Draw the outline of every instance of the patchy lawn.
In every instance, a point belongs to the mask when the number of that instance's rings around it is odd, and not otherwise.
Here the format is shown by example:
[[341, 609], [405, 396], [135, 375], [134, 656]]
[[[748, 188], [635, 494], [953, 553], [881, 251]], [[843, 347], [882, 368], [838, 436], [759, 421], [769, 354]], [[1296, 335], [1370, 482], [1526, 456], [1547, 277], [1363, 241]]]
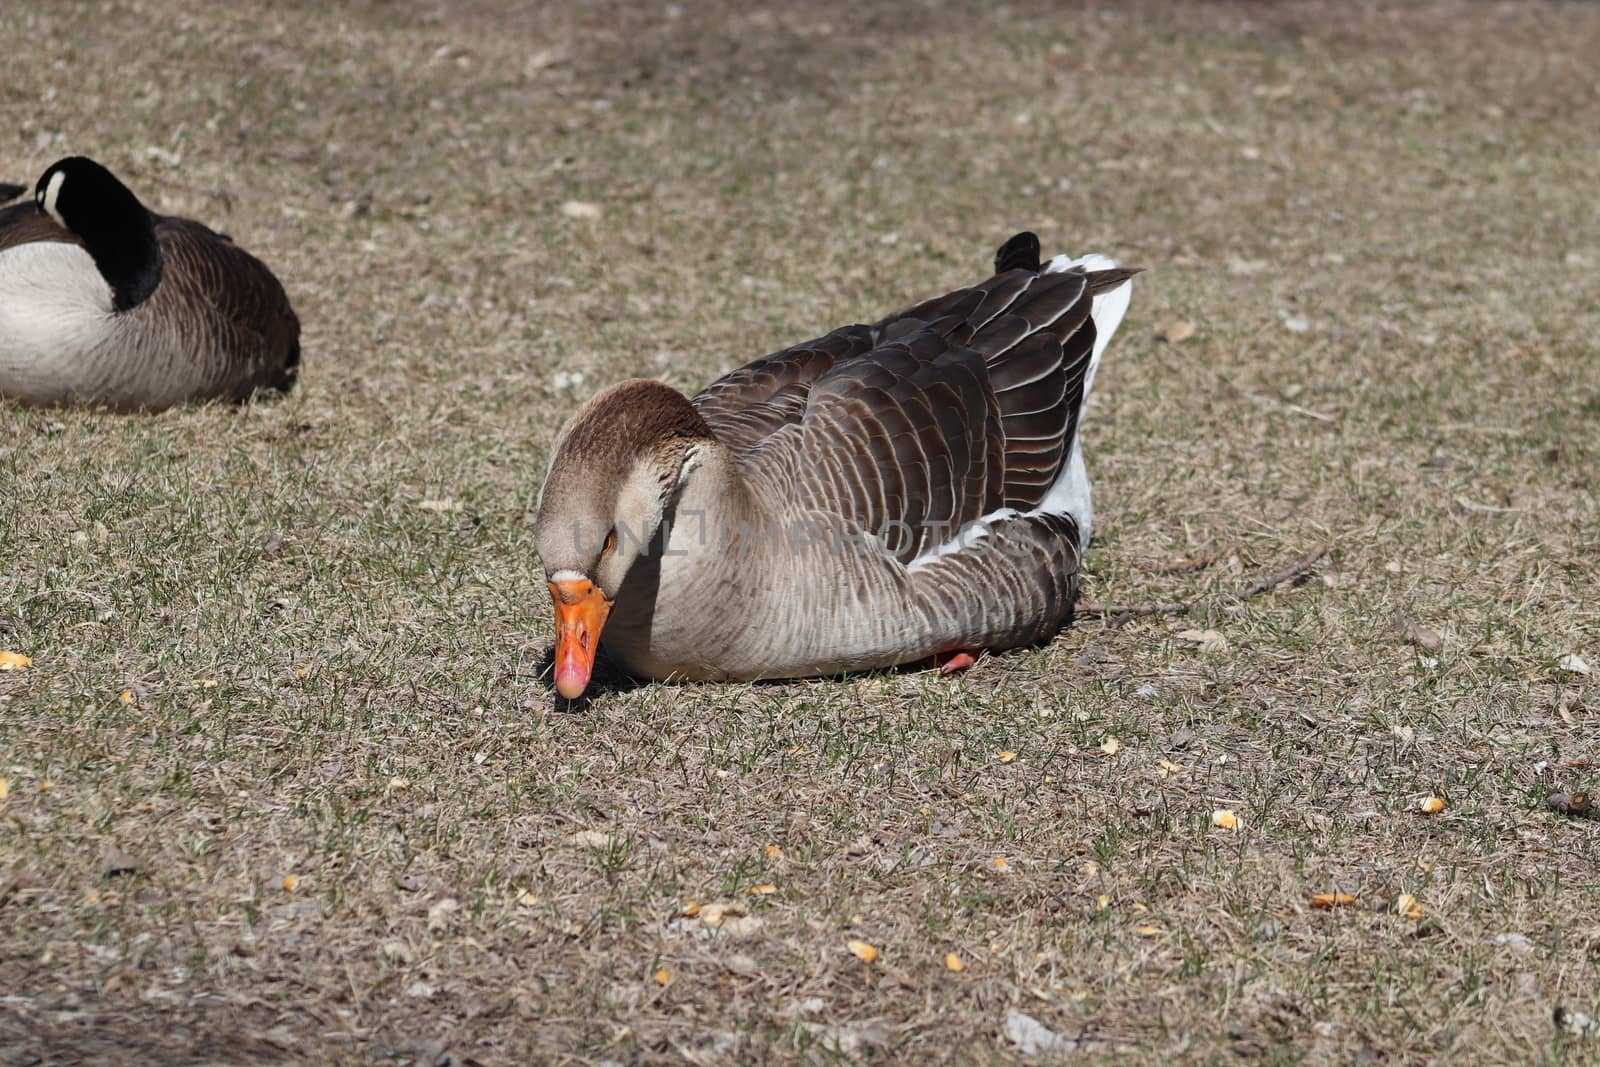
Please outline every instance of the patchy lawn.
[[[1585, 1061], [1600, 1045], [1555, 1024], [1556, 1009], [1600, 1015], [1596, 821], [1549, 811], [1545, 795], [1599, 780], [1600, 673], [1600, 286], [1599, 5], [1575, 3], [792, 4], [570, 5], [499, 14], [488, 4], [112, 2], [23, 4], [0, 21], [3, 179], [26, 181], [72, 151], [101, 157], [158, 209], [197, 216], [232, 234], [280, 272], [306, 324], [303, 388], [284, 402], [133, 418], [0, 407], [0, 647], [32, 658], [0, 691], [0, 1063], [1003, 1062], [1077, 1051], [1127, 1062]], [[987, 658], [958, 680], [908, 673], [783, 684], [607, 687], [580, 709], [556, 708], [547, 675], [550, 611], [531, 535], [532, 508], [554, 430], [591, 391], [640, 372], [691, 390], [746, 358], [982, 276], [997, 243], [1025, 227], [1053, 251], [1102, 251], [1149, 269], [1099, 378], [1086, 432], [1098, 514], [1084, 597], [1111, 608], [1039, 650]], [[1329, 553], [1270, 590], [1247, 591], [1325, 545]], [[1114, 610], [1178, 602], [1185, 615]]]

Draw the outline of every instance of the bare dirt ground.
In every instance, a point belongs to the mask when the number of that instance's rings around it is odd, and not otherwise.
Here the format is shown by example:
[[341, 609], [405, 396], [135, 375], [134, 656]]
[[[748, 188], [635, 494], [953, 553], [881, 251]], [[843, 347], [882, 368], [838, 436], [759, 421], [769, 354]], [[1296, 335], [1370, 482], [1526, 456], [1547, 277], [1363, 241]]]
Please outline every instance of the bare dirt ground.
[[[0, 178], [29, 182], [57, 156], [86, 151], [120, 171], [150, 204], [227, 230], [279, 271], [306, 322], [304, 387], [284, 402], [132, 418], [0, 406], [0, 647], [33, 659], [0, 685], [0, 1061], [7, 1064], [977, 1062], [1077, 1056], [1134, 1063], [1592, 1061], [1600, 1044], [1552, 1021], [1557, 1008], [1600, 1014], [1596, 822], [1548, 811], [1546, 793], [1600, 782], [1600, 672], [1600, 622], [1600, 297], [1600, 5], [1577, 3], [705, 4], [530, 5], [111, 2], [8, 5], [0, 27]], [[1086, 434], [1099, 520], [1084, 596], [1102, 605], [1184, 603], [1189, 613], [1086, 618], [1048, 648], [988, 658], [956, 681], [911, 673], [782, 684], [606, 687], [581, 709], [556, 708], [546, 675], [551, 620], [529, 521], [553, 432], [585, 396], [624, 375], [652, 373], [688, 390], [760, 353], [981, 277], [1000, 240], [1028, 227], [1053, 251], [1102, 251], [1148, 269], [1099, 379]], [[1305, 576], [1247, 598], [1248, 585], [1327, 545]], [[1016, 1012], [1056, 1034], [1029, 1043]]]

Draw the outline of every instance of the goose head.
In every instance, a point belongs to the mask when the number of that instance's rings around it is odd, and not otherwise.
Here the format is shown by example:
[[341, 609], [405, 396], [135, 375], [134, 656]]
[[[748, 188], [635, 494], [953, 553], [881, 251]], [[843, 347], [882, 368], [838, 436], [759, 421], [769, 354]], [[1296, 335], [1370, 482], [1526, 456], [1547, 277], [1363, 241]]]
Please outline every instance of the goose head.
[[122, 312], [143, 302], [154, 292], [162, 277], [162, 260], [153, 217], [131, 190], [102, 165], [86, 157], [76, 156], [57, 161], [44, 172], [35, 186], [35, 201], [40, 210], [78, 238], [111, 289], [114, 309]]
[[658, 535], [699, 448], [714, 439], [711, 429], [682, 394], [656, 380], [630, 380], [603, 391], [582, 407], [559, 434], [536, 511], [534, 539], [546, 572], [556, 620], [555, 688], [567, 699], [578, 698], [589, 682], [602, 629], [629, 572], [642, 556], [659, 551]]

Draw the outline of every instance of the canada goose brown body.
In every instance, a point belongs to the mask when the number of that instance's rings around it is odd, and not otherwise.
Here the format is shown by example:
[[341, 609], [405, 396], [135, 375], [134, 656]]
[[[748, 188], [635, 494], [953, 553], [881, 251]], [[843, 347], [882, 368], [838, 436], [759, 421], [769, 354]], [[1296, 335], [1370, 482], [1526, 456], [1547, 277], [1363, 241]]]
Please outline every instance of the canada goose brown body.
[[297, 378], [300, 360], [299, 323], [281, 284], [267, 267], [228, 238], [193, 220], [151, 213], [113, 176], [91, 160], [75, 157], [53, 165], [38, 182], [34, 198], [0, 209], [0, 396], [35, 405], [88, 404], [121, 411], [157, 411], [188, 400], [243, 400], [258, 390], [288, 390]]
[[869, 324], [851, 326], [760, 359], [719, 379], [691, 400], [657, 381], [627, 381], [593, 398], [570, 422], [557, 442], [537, 516], [537, 536], [558, 608], [557, 684], [569, 697], [588, 671], [567, 653], [598, 638], [623, 669], [650, 678], [747, 679], [830, 674], [915, 661], [947, 651], [1012, 648], [1046, 639], [1070, 619], [1091, 521], [1089, 487], [1077, 431], [1100, 355], [1128, 305], [1130, 274], [1101, 257], [1038, 263], [1036, 238], [1024, 233], [1000, 249], [995, 276]]

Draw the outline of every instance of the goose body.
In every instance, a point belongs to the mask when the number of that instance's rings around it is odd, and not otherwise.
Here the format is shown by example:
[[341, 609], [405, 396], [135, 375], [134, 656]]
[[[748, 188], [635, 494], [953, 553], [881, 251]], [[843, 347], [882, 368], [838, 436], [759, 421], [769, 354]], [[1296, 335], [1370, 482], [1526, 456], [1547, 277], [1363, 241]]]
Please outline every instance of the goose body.
[[556, 687], [570, 698], [584, 689], [598, 642], [628, 673], [656, 679], [751, 679], [833, 674], [911, 662], [946, 652], [1012, 648], [1042, 641], [1070, 620], [1093, 513], [1077, 427], [1100, 359], [1129, 302], [1131, 274], [1101, 256], [1039, 262], [1037, 238], [1021, 233], [1000, 249], [994, 276], [870, 324], [848, 326], [754, 362], [714, 382], [691, 400], [655, 380], [624, 381], [591, 399], [560, 432], [539, 504], [535, 530], [557, 614]]
[[125, 411], [157, 411], [188, 400], [243, 400], [259, 389], [288, 390], [299, 372], [299, 324], [282, 286], [268, 268], [229, 239], [192, 220], [153, 214], [105, 168], [81, 156], [54, 163], [38, 181], [33, 199], [0, 208], [0, 396], [35, 405], [89, 404]]

